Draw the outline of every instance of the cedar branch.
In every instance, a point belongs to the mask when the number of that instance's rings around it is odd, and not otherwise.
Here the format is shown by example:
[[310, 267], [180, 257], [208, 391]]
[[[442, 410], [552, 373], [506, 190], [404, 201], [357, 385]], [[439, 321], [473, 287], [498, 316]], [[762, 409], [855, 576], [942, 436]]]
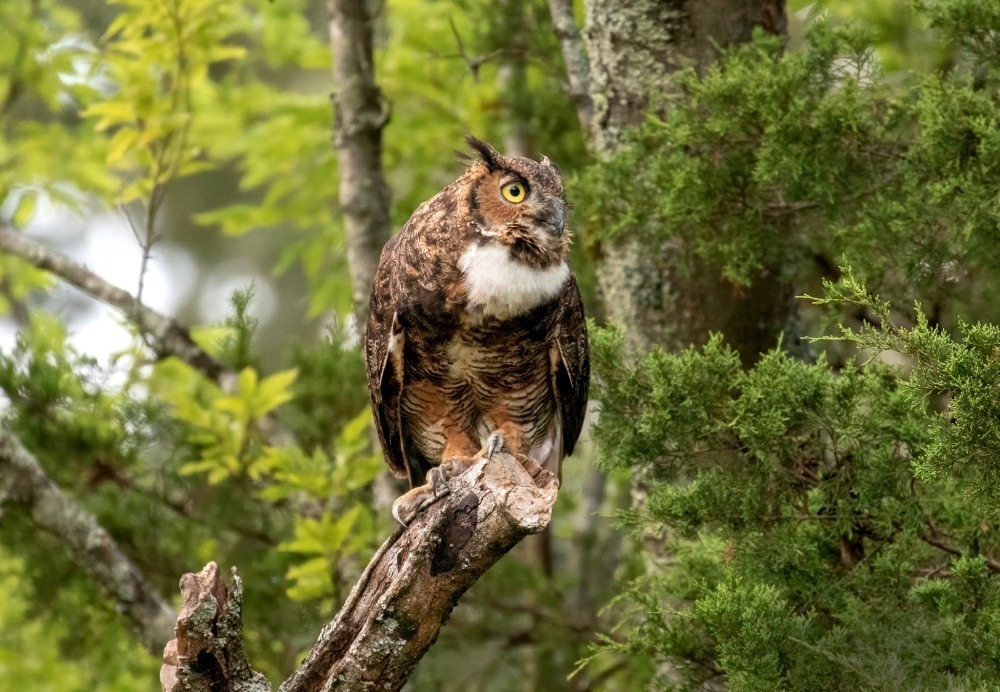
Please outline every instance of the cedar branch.
[[61, 254], [23, 236], [0, 224], [0, 249], [18, 257], [38, 268], [51, 273], [100, 301], [114, 307], [129, 319], [146, 338], [147, 342], [159, 358], [176, 356], [212, 379], [217, 381], [226, 371], [221, 364], [197, 346], [186, 329], [174, 320], [148, 307], [131, 294], [111, 284], [82, 265]]
[[[935, 532], [929, 531], [922, 531], [917, 535], [922, 541], [947, 553], [959, 557], [965, 554], [961, 549], [953, 544], [945, 538]], [[989, 571], [995, 574], [1000, 574], [1000, 560], [989, 556], [983, 555], [985, 563]]]
[[152, 652], [157, 653], [171, 635], [176, 613], [144, 576], [92, 514], [62, 490], [46, 473], [36, 458], [13, 433], [0, 425], [0, 510], [11, 501], [25, 506], [30, 521], [60, 544], [80, 567], [111, 597], [132, 622], [143, 645]]

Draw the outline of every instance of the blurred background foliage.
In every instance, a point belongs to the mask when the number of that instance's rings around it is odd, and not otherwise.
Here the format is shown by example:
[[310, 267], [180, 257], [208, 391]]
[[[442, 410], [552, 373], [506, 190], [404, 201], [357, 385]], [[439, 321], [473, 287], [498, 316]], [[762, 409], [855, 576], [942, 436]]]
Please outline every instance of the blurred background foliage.
[[[680, 71], [664, 112], [630, 133], [616, 156], [593, 162], [564, 86], [564, 67], [545, 1], [387, 0], [376, 27], [376, 75], [390, 113], [383, 152], [395, 226], [461, 171], [453, 152], [468, 131], [510, 152], [553, 158], [568, 179], [577, 237], [574, 260], [591, 316], [602, 316], [593, 278], [601, 244], [637, 227], [651, 252], [671, 237], [738, 287], [763, 265], [779, 265], [800, 292], [828, 293], [827, 308], [799, 300], [807, 335], [837, 334], [838, 341], [813, 343], [814, 363], [772, 352], [748, 372], [718, 338], [699, 350], [626, 357], [615, 330], [595, 331], [596, 394], [603, 410], [594, 435], [566, 465], [554, 528], [552, 576], [515, 555], [504, 559], [468, 593], [411, 681], [418, 690], [714, 688], [724, 678], [733, 689], [986, 688], [1000, 675], [994, 523], [998, 486], [997, 329], [976, 322], [997, 321], [1000, 164], [1000, 14], [988, 0], [790, 2], [788, 42], [765, 37], [731, 50], [706, 74]], [[50, 476], [94, 513], [163, 594], [174, 595], [178, 576], [211, 560], [238, 567], [246, 585], [244, 613], [251, 661], [277, 682], [293, 670], [391, 525], [371, 490], [382, 463], [373, 448], [336, 191], [326, 6], [322, 0], [17, 0], [0, 3], [0, 221], [97, 267], [129, 266], [121, 285], [194, 327], [195, 341], [239, 375], [226, 389], [176, 359], [152, 362], [140, 336], [94, 304], [11, 256], [0, 256], [2, 422], [35, 453]], [[0, 689], [157, 690], [158, 659], [139, 648], [123, 619], [59, 549], [12, 506], [4, 508], [0, 530]], [[903, 367], [854, 366], [887, 349]]]
[[[391, 523], [386, 509], [372, 507], [371, 483], [384, 466], [371, 446], [366, 393], [351, 308], [333, 147], [326, 4], [320, 0], [153, 0], [93, 1], [18, 0], [0, 7], [0, 213], [6, 223], [98, 268], [104, 259], [148, 270], [145, 288], [132, 276], [111, 279], [192, 325], [197, 343], [240, 374], [230, 392], [176, 359], [151, 364], [140, 339], [119, 317], [108, 321], [98, 306], [9, 255], [0, 256], [0, 305], [13, 326], [0, 356], [5, 421], [58, 482], [95, 514], [165, 595], [174, 595], [178, 576], [211, 560], [238, 566], [246, 582], [247, 639], [255, 663], [276, 680], [287, 676], [337, 607]], [[572, 105], [561, 93], [561, 61], [545, 3], [507, 3], [500, 13], [489, 2], [387, 2], [376, 29], [377, 77], [391, 111], [384, 158], [397, 228], [415, 207], [462, 171], [454, 152], [468, 132], [536, 156], [540, 150], [569, 167], [583, 162], [584, 148]], [[138, 648], [126, 625], [55, 545], [10, 507], [0, 527], [5, 598], [0, 609], [6, 639], [0, 686], [6, 689], [156, 689], [157, 659]], [[494, 650], [473, 678], [513, 666], [504, 643], [538, 620], [562, 623], [563, 611], [548, 596], [580, 586], [575, 576], [558, 587], [518, 563], [498, 571], [480, 591], [504, 596], [463, 610], [476, 636], [420, 670], [429, 690], [473, 647]], [[591, 640], [590, 623], [554, 624], [551, 676], [570, 667]], [[561, 506], [566, 540], [581, 533], [569, 524], [575, 508], [568, 495]], [[104, 329], [125, 335], [93, 345], [81, 335]], [[159, 269], [169, 278], [165, 290], [151, 280]], [[205, 293], [220, 299], [206, 309]], [[507, 616], [521, 602], [522, 616]]]

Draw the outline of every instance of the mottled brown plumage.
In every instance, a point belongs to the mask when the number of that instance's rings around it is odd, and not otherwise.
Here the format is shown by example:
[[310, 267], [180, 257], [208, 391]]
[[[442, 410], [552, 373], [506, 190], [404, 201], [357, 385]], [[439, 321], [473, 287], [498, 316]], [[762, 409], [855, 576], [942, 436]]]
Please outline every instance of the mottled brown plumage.
[[402, 230], [385, 245], [374, 280], [365, 343], [366, 366], [373, 413], [386, 460], [396, 475], [408, 477], [412, 488], [423, 485], [430, 469], [449, 459], [450, 468], [463, 468], [474, 460], [492, 432], [501, 433], [506, 449], [532, 457], [556, 473], [563, 455], [571, 453], [579, 435], [587, 403], [589, 364], [586, 328], [578, 287], [566, 264], [571, 235], [564, 229], [565, 207], [562, 182], [557, 168], [544, 158], [540, 161], [502, 156], [486, 143], [470, 137], [468, 143], [476, 153], [464, 175], [417, 209]]

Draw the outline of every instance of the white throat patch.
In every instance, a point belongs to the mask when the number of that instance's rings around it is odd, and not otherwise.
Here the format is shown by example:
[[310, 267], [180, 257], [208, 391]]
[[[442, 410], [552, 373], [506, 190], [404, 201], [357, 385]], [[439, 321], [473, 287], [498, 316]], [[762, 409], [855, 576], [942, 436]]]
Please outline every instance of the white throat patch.
[[513, 317], [536, 307], [558, 295], [569, 274], [569, 268], [565, 261], [556, 266], [541, 269], [529, 266], [513, 258], [506, 247], [494, 244], [480, 245], [474, 244], [465, 251], [457, 263], [463, 273], [468, 293], [469, 308], [479, 308], [486, 315], [502, 319]]

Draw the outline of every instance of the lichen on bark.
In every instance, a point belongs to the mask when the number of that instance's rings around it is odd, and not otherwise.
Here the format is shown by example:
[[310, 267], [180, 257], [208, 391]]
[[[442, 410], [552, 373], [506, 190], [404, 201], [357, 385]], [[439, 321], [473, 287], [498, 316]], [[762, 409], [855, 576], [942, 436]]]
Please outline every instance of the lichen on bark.
[[[590, 64], [590, 89], [593, 105], [592, 148], [599, 160], [614, 155], [628, 129], [639, 125], [648, 114], [664, 115], [669, 106], [672, 74], [684, 67], [704, 70], [716, 59], [719, 49], [732, 43], [749, 41], [756, 28], [773, 33], [785, 32], [784, 0], [589, 0], [585, 33]], [[722, 332], [730, 342], [739, 344], [745, 364], [776, 344], [794, 315], [791, 287], [776, 268], [764, 268], [748, 288], [737, 287], [723, 280], [711, 265], [681, 268], [674, 257], [688, 255], [675, 237], [652, 248], [639, 239], [655, 235], [638, 228], [618, 241], [601, 243], [598, 279], [609, 320], [625, 327], [630, 352], [643, 352], [655, 345], [670, 350], [705, 342], [712, 331]]]

